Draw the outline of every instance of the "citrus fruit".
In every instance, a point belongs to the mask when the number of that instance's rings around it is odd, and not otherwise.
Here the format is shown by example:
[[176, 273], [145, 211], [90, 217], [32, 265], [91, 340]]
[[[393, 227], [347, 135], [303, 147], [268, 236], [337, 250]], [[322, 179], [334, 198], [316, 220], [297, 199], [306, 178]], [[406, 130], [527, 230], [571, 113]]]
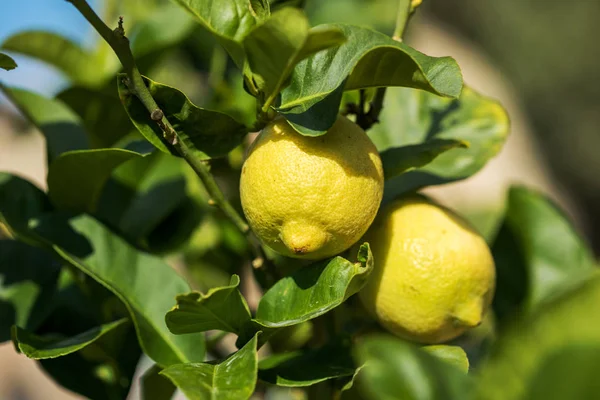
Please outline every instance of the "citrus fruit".
[[300, 135], [283, 117], [278, 117], [262, 130], [251, 147], [241, 172], [240, 191], [242, 207], [251, 227], [262, 242], [277, 252], [286, 256], [317, 260], [335, 255], [350, 247], [364, 234], [376, 216], [383, 195], [383, 172], [380, 158], [375, 146], [361, 128], [345, 117], [339, 116], [334, 124], [325, 135], [314, 137]]
[[384, 208], [363, 239], [371, 244], [375, 262], [375, 266], [367, 284], [360, 292], [360, 297], [366, 309], [387, 329], [400, 337], [423, 343], [439, 343], [455, 338], [467, 329], [479, 325], [492, 300], [495, 286], [495, 267], [491, 253], [484, 239], [463, 219], [451, 211], [421, 196], [415, 195], [395, 201]]

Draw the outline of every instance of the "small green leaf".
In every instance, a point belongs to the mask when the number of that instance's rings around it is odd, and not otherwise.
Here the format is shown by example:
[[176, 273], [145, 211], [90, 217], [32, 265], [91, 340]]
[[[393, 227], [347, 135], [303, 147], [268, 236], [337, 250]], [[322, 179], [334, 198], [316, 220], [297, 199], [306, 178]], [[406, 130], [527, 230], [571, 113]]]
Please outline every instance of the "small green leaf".
[[326, 380], [348, 376], [352, 376], [355, 372], [354, 363], [351, 356], [351, 351], [348, 343], [332, 343], [317, 349], [276, 354], [259, 362], [259, 378], [263, 381], [279, 386], [290, 387], [301, 387], [310, 386]]
[[364, 364], [358, 375], [359, 387], [366, 398], [375, 400], [384, 399], [423, 400], [444, 400], [463, 399], [467, 398], [470, 381], [465, 374], [456, 368], [420, 350], [415, 346], [396, 338], [389, 336], [374, 336], [363, 339], [358, 345], [354, 353], [356, 359], [360, 364]]
[[250, 311], [246, 302], [239, 289], [240, 277], [233, 274], [229, 286], [213, 288], [205, 294], [197, 292], [176, 296], [177, 304], [166, 316], [166, 322], [170, 331], [175, 334], [183, 334], [208, 331], [209, 330], [221, 330], [238, 334], [242, 328], [251, 318]]
[[9, 340], [11, 336], [11, 326], [15, 324], [34, 331], [47, 316], [53, 306], [52, 301], [57, 285], [60, 269], [60, 265], [46, 252], [17, 241], [9, 240], [0, 240], [0, 343]]
[[380, 117], [381, 123], [373, 126], [368, 133], [380, 152], [396, 147], [424, 145], [434, 140], [456, 141], [468, 144], [468, 148], [461, 146], [445, 151], [423, 166], [386, 181], [384, 201], [388, 201], [408, 192], [427, 186], [447, 183], [467, 178], [479, 171], [487, 162], [499, 152], [508, 135], [509, 129], [508, 117], [504, 109], [496, 102], [480, 95], [469, 88], [465, 86], [459, 98], [454, 100], [439, 97], [422, 91], [399, 88], [389, 88], [386, 93], [383, 110]]
[[[224, 156], [241, 143], [243, 138], [247, 132], [247, 128], [226, 114], [200, 108], [191, 103], [183, 93], [176, 89], [144, 78], [149, 90], [166, 117], [179, 135], [179, 139], [186, 143], [198, 159], [204, 160]], [[146, 139], [152, 143], [155, 147], [164, 152], [177, 155], [177, 151], [164, 139], [162, 131], [154, 120], [150, 119], [150, 114], [136, 96], [130, 93], [123, 81], [127, 77], [123, 74], [119, 74], [118, 79], [119, 96], [133, 123]]]
[[9, 56], [3, 53], [0, 53], [0, 68], [9, 71], [14, 69], [17, 68], [17, 63]]
[[278, 108], [281, 112], [298, 114], [304, 112], [328, 96], [345, 82], [345, 90], [385, 86], [403, 86], [423, 89], [439, 95], [454, 97], [458, 97], [462, 87], [462, 78], [459, 67], [454, 60], [448, 57], [440, 58], [429, 57], [400, 42], [395, 41], [384, 34], [363, 27], [339, 24], [319, 26], [319, 29], [339, 29], [347, 39], [343, 45], [317, 53], [299, 63], [294, 69], [289, 86], [282, 91], [281, 101]]
[[0, 89], [11, 101], [42, 133], [46, 139], [47, 155], [49, 164], [61, 154], [67, 151], [85, 149], [89, 148], [87, 136], [80, 119], [75, 113], [59, 100], [50, 99], [26, 90], [5, 87], [0, 84]]
[[162, 370], [159, 366], [155, 364], [145, 372], [141, 379], [141, 390], [142, 394], [141, 398], [144, 400], [171, 400], [176, 389], [170, 380], [159, 374]]
[[258, 367], [257, 344], [258, 340], [256, 335], [245, 346], [222, 362], [217, 364], [201, 363], [180, 364], [171, 366], [162, 371], [161, 374], [167, 377], [191, 400], [242, 400], [249, 399], [253, 393], [256, 384]]
[[243, 42], [251, 74], [250, 78], [258, 90], [264, 94], [265, 100], [265, 108], [271, 105], [286, 82], [295, 65], [305, 58], [324, 49], [341, 45], [345, 39], [343, 34], [339, 29], [324, 27], [319, 27], [309, 30], [309, 23], [303, 12], [295, 8], [284, 8], [274, 14], [262, 24], [258, 26], [247, 35]]
[[73, 353], [82, 349], [108, 333], [127, 323], [127, 318], [99, 326], [72, 337], [64, 338], [58, 338], [53, 335], [43, 336], [39, 336], [17, 326], [13, 326], [12, 335], [14, 344], [18, 351], [33, 359], [44, 359], [60, 357]]
[[469, 369], [469, 361], [467, 355], [463, 349], [459, 346], [443, 345], [431, 345], [422, 347], [421, 349], [434, 356], [456, 367], [465, 373], [468, 373]]
[[591, 251], [563, 213], [551, 201], [535, 191], [520, 187], [514, 187], [509, 191], [508, 206], [504, 223], [493, 246], [493, 251], [497, 272], [497, 287], [493, 305], [496, 314], [500, 321], [506, 322], [517, 312], [528, 313], [576, 286], [596, 271], [595, 260]]
[[[482, 400], [515, 400], [526, 399], [541, 400], [546, 398], [529, 396], [548, 392], [540, 388], [542, 381], [548, 390], [555, 387], [557, 396], [562, 393], [571, 393], [575, 395], [579, 389], [586, 393], [592, 385], [576, 388], [570, 386], [577, 385], [581, 376], [597, 376], [598, 357], [592, 364], [591, 359], [592, 354], [599, 355], [597, 350], [600, 345], [600, 320], [596, 317], [600, 311], [600, 277], [597, 273], [584, 284], [554, 299], [526, 318], [521, 317], [514, 321], [495, 344], [490, 355], [478, 369], [477, 394], [476, 398]], [[597, 392], [590, 396], [549, 397], [552, 399], [594, 398]], [[574, 346], [586, 347], [587, 356], [583, 356], [583, 350], [573, 349]], [[552, 381], [558, 377], [558, 382]]]
[[76, 211], [94, 212], [104, 186], [114, 170], [122, 164], [132, 159], [144, 157], [141, 154], [123, 149], [98, 149], [96, 150], [80, 150], [67, 152], [60, 155], [50, 166], [47, 179], [50, 199], [56, 207]]
[[107, 76], [101, 65], [98, 65], [96, 58], [78, 45], [63, 36], [54, 33], [42, 31], [26, 31], [20, 32], [6, 39], [0, 46], [3, 49], [36, 58], [45, 62], [55, 67], [66, 75], [73, 83], [88, 86], [99, 86]]
[[341, 304], [349, 297], [358, 292], [364, 285], [373, 268], [373, 258], [368, 244], [364, 243], [359, 249], [359, 262], [353, 263], [339, 256], [328, 260], [303, 267], [291, 275], [280, 280], [264, 294], [259, 304], [256, 315], [256, 322], [266, 327], [275, 328], [294, 325], [317, 317], [324, 314]]
[[464, 148], [468, 148], [468, 144], [461, 141], [450, 139], [437, 139], [435, 138], [419, 144], [390, 148], [381, 153], [381, 158], [383, 166], [385, 178], [387, 180], [407, 172], [424, 166], [430, 163], [443, 153], [451, 149], [459, 147]]
[[244, 64], [245, 54], [241, 43], [244, 37], [258, 24], [266, 19], [269, 15], [268, 1], [260, 0], [174, 0], [188, 11], [207, 29], [212, 33], [229, 53], [239, 68], [242, 69]]

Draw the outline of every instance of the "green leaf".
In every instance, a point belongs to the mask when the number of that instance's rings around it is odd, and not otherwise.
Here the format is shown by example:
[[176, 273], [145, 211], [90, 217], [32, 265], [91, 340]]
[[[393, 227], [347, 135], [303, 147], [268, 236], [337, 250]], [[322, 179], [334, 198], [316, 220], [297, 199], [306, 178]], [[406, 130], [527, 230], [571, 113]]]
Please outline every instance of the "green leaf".
[[140, 153], [121, 149], [99, 149], [95, 150], [84, 150], [72, 151], [61, 154], [50, 166], [47, 177], [49, 196], [55, 207], [75, 211], [83, 211], [92, 213], [96, 210], [97, 204], [104, 186], [114, 170], [122, 164], [132, 159], [144, 157]]
[[390, 148], [380, 153], [386, 180], [395, 177], [412, 170], [425, 166], [435, 160], [437, 157], [445, 152], [454, 148], [468, 148], [468, 144], [459, 140], [434, 138], [418, 144]]
[[4, 222], [13, 233], [18, 236], [27, 233], [29, 220], [49, 211], [52, 209], [51, 205], [45, 193], [29, 182], [16, 176], [6, 173], [0, 172], [0, 221]]
[[[600, 311], [600, 277], [597, 273], [580, 287], [563, 294], [535, 312], [526, 319], [520, 318], [513, 322], [508, 330], [499, 338], [490, 355], [479, 369], [479, 377], [477, 387], [477, 399], [486, 400], [498, 399], [504, 400], [531, 399], [537, 400], [542, 398], [527, 396], [539, 393], [542, 379], [549, 389], [553, 387], [557, 389], [556, 394], [568, 392], [575, 394], [580, 389], [587, 392], [591, 385], [584, 388], [570, 388], [572, 384], [576, 385], [579, 377], [597, 375], [598, 357], [591, 366], [591, 354], [599, 355], [596, 350], [600, 344], [600, 320], [596, 317]], [[582, 361], [582, 351], [574, 350], [572, 346], [585, 346], [588, 350], [587, 355]], [[549, 397], [552, 398], [594, 398], [597, 392], [590, 396], [576, 397]], [[548, 379], [558, 373], [560, 378], [557, 383]]]
[[226, 49], [240, 69], [242, 70], [245, 58], [243, 47], [241, 43], [244, 37], [258, 24], [266, 19], [270, 15], [268, 2], [263, 0], [174, 0], [187, 10], [207, 29], [216, 37], [222, 46]]
[[[247, 128], [226, 114], [200, 108], [191, 103], [183, 93], [176, 89], [144, 78], [150, 92], [179, 136], [179, 140], [185, 142], [197, 158], [204, 160], [225, 155], [241, 143], [243, 138], [247, 132]], [[123, 82], [126, 77], [123, 73], [118, 75], [119, 94], [122, 102], [129, 116], [136, 127], [144, 136], [148, 140], [161, 151], [177, 155], [176, 150], [163, 138], [163, 133], [156, 123], [150, 118], [150, 114], [143, 105], [127, 88]]]
[[9, 340], [11, 335], [11, 326], [15, 324], [34, 331], [47, 316], [52, 306], [53, 297], [55, 292], [60, 271], [60, 265], [56, 262], [44, 251], [13, 240], [0, 240], [0, 343]]
[[412, 145], [425, 145], [435, 140], [453, 140], [468, 144], [468, 148], [458, 148], [451, 149], [438, 156], [428, 164], [400, 175], [386, 182], [384, 201], [388, 201], [406, 193], [425, 186], [447, 183], [467, 178], [479, 171], [487, 162], [499, 152], [508, 135], [509, 123], [506, 112], [498, 103], [475, 92], [466, 86], [457, 100], [443, 98], [421, 91], [407, 89], [391, 88], [387, 90], [382, 113], [380, 117], [381, 123], [374, 125], [369, 135], [381, 153], [390, 148]]
[[440, 400], [465, 399], [470, 382], [465, 374], [458, 369], [420, 350], [415, 346], [396, 338], [389, 336], [374, 336], [366, 338], [359, 342], [354, 353], [355, 357], [359, 363], [364, 364], [358, 375], [359, 387], [366, 398], [375, 400], [382, 399], [427, 400], [439, 399]]
[[42, 133], [46, 139], [48, 165], [61, 154], [67, 151], [85, 149], [89, 148], [87, 136], [80, 119], [75, 113], [59, 100], [50, 99], [26, 90], [5, 87], [0, 84], [0, 88], [11, 101]]
[[257, 334], [245, 346], [222, 362], [217, 364], [203, 363], [196, 363], [173, 365], [160, 372], [166, 376], [191, 400], [240, 400], [249, 399], [253, 393], [256, 383], [258, 366], [257, 345]]
[[469, 372], [469, 361], [467, 355], [463, 349], [459, 346], [443, 345], [431, 345], [422, 347], [421, 349], [434, 356], [456, 367], [465, 373]]
[[72, 337], [64, 338], [53, 335], [39, 336], [17, 326], [13, 326], [12, 335], [14, 344], [18, 351], [33, 359], [44, 359], [60, 357], [73, 353], [82, 349], [106, 334], [111, 332], [129, 321], [125, 318], [117, 321], [99, 326]]
[[[319, 29], [339, 29], [347, 39], [346, 43], [338, 47], [319, 52], [299, 63], [292, 72], [290, 85], [283, 90], [278, 110], [285, 114], [314, 113], [313, 106], [333, 93], [343, 84], [345, 90], [385, 86], [401, 86], [422, 89], [439, 95], [457, 98], [462, 89], [462, 78], [459, 67], [453, 59], [448, 57], [436, 58], [427, 56], [400, 42], [394, 40], [383, 34], [362, 27], [339, 24], [321, 25]], [[336, 121], [328, 115], [323, 115], [318, 124], [313, 121], [313, 125], [320, 125], [323, 132]], [[339, 100], [334, 108], [339, 109]]]
[[[158, 364], [162, 366], [202, 360], [204, 356], [203, 334], [176, 336], [169, 332], [164, 322], [164, 316], [169, 309], [173, 300], [178, 294], [189, 291], [189, 287], [185, 280], [160, 259], [137, 251], [89, 216], [78, 216], [69, 221], [70, 226], [87, 240], [87, 246], [76, 246], [72, 244], [68, 247], [53, 246], [55, 252], [66, 263], [82, 271], [110, 290], [127, 306], [137, 331], [140, 343], [146, 354]], [[46, 240], [56, 243], [58, 232], [52, 230], [53, 221], [49, 221], [50, 226], [44, 229], [44, 220], [38, 223]]]
[[264, 108], [265, 112], [273, 102], [285, 84], [295, 65], [305, 58], [322, 50], [332, 47], [341, 45], [346, 39], [339, 29], [327, 27], [319, 27], [309, 30], [309, 23], [303, 12], [295, 8], [283, 8], [257, 27], [247, 35], [243, 42], [248, 61], [248, 65], [251, 72], [251, 79], [258, 90], [264, 94]]
[[595, 259], [591, 251], [563, 213], [548, 199], [541, 194], [523, 187], [514, 187], [509, 190], [508, 206], [504, 222], [493, 246], [493, 251], [497, 272], [497, 286], [493, 307], [498, 319], [505, 323], [516, 312], [529, 313], [547, 302], [578, 285], [596, 271]]
[[176, 388], [169, 379], [161, 375], [162, 368], [161, 368], [155, 364], [145, 372], [141, 379], [141, 390], [142, 394], [141, 398], [144, 400], [171, 400], [175, 392]]
[[352, 376], [355, 372], [355, 367], [352, 358], [349, 343], [332, 343], [317, 349], [276, 354], [259, 362], [259, 378], [263, 381], [279, 386], [290, 387], [301, 387], [310, 386], [326, 380], [348, 376]]
[[3, 53], [0, 53], [0, 68], [1, 68], [7, 71], [13, 70], [13, 69], [17, 68], [17, 63], [9, 56]]
[[56, 98], [64, 103], [79, 116], [89, 136], [90, 147], [95, 148], [102, 148], [113, 147], [117, 142], [128, 134], [136, 130], [119, 100], [116, 90], [112, 86], [110, 91], [104, 90], [92, 89], [80, 86], [74, 86], [67, 89], [58, 94]]
[[0, 46], [0, 48], [39, 59], [55, 67], [66, 75], [73, 83], [88, 86], [96, 86], [102, 83], [107, 76], [101, 65], [98, 65], [96, 58], [78, 45], [63, 36], [54, 33], [42, 31], [24, 31], [16, 34], [6, 39]]
[[176, 296], [177, 304], [166, 316], [166, 325], [173, 334], [183, 334], [208, 331], [209, 330], [220, 330], [238, 334], [242, 328], [251, 318], [250, 311], [246, 302], [239, 289], [240, 277], [233, 274], [229, 286], [213, 288], [205, 294], [197, 292]]
[[347, 298], [356, 293], [363, 287], [373, 268], [373, 258], [368, 244], [366, 243], [360, 246], [358, 257], [359, 262], [353, 263], [339, 256], [328, 260], [303, 267], [291, 275], [280, 280], [264, 294], [258, 306], [256, 314], [256, 322], [266, 327], [275, 328], [294, 325], [317, 317], [324, 314], [343, 303]]

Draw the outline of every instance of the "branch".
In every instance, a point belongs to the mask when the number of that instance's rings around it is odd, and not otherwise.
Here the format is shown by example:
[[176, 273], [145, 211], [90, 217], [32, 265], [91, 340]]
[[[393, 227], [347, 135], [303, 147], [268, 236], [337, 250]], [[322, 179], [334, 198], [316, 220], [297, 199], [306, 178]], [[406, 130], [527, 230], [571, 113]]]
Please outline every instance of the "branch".
[[187, 161], [203, 183], [213, 202], [235, 225], [244, 234], [249, 233], [249, 228], [245, 221], [225, 198], [214, 178], [210, 173], [208, 164], [194, 156], [190, 149], [183, 141], [179, 140], [176, 132], [148, 90], [138, 69], [123, 27], [123, 19], [120, 17], [118, 27], [112, 31], [99, 17], [89, 5], [86, 0], [66, 0], [74, 5], [77, 9], [111, 47], [119, 59], [127, 76], [126, 84], [131, 92], [140, 100], [147, 110], [152, 120], [156, 122], [163, 132], [164, 137], [170, 142], [181, 156]]

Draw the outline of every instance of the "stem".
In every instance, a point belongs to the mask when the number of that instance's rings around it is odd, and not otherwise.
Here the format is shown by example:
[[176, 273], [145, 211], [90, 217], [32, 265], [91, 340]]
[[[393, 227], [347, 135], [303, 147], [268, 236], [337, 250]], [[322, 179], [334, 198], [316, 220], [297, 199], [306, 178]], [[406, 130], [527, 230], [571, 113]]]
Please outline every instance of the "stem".
[[413, 9], [411, 4], [411, 0], [399, 0], [397, 16], [395, 29], [393, 35], [393, 40], [401, 41], [410, 16], [412, 13]]
[[148, 111], [152, 119], [159, 125], [165, 137], [175, 148], [182, 157], [187, 161], [203, 183], [212, 200], [235, 225], [242, 233], [247, 233], [250, 229], [244, 220], [225, 198], [214, 178], [210, 173], [208, 164], [194, 156], [189, 147], [182, 141], [178, 140], [178, 135], [148, 90], [136, 65], [134, 57], [129, 46], [129, 41], [125, 35], [122, 18], [120, 18], [118, 27], [113, 31], [103, 22], [85, 0], [66, 0], [75, 6], [78, 10], [110, 46], [118, 57], [128, 78], [126, 83], [129, 89], [142, 103]]

